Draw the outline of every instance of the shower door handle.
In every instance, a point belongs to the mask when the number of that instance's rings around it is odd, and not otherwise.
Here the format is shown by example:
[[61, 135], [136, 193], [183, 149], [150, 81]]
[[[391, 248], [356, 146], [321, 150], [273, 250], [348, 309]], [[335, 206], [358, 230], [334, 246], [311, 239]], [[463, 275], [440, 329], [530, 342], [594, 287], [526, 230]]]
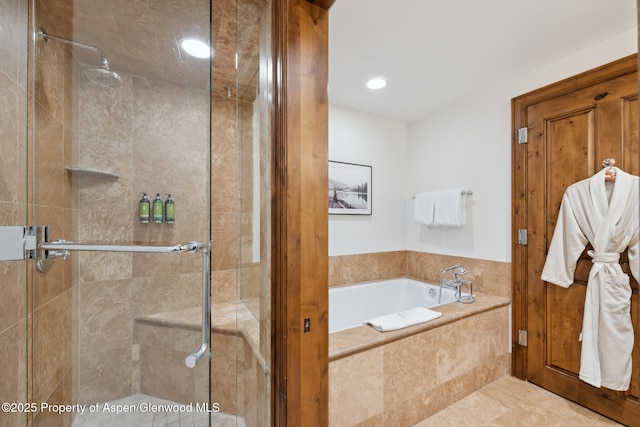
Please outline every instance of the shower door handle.
[[98, 244], [88, 244], [68, 242], [62, 240], [55, 242], [41, 242], [37, 247], [45, 252], [42, 258], [46, 260], [46, 251], [88, 251], [111, 252], [132, 252], [155, 253], [180, 253], [185, 252], [194, 253], [198, 251], [202, 251], [202, 339], [201, 347], [196, 351], [188, 355], [185, 360], [186, 367], [194, 368], [202, 356], [209, 351], [209, 341], [211, 326], [211, 298], [209, 266], [209, 250], [199, 242], [193, 241], [182, 245], [166, 246], [142, 245], [120, 245]]

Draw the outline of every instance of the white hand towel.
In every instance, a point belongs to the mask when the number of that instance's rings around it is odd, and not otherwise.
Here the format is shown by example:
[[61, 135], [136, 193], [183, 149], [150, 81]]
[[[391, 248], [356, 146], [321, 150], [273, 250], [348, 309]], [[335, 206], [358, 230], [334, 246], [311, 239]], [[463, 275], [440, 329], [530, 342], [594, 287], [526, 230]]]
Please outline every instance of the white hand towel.
[[452, 189], [450, 190], [444, 190], [436, 192], [435, 203], [434, 218], [433, 222], [435, 226], [439, 226], [460, 227], [466, 225], [466, 198], [462, 193], [462, 189]]
[[443, 313], [421, 307], [417, 307], [412, 309], [378, 317], [365, 321], [378, 331], [391, 331], [426, 322], [441, 317]]
[[427, 192], [425, 193], [420, 193], [416, 195], [415, 200], [413, 216], [413, 220], [420, 223], [430, 226], [433, 225], [436, 196], [436, 192]]

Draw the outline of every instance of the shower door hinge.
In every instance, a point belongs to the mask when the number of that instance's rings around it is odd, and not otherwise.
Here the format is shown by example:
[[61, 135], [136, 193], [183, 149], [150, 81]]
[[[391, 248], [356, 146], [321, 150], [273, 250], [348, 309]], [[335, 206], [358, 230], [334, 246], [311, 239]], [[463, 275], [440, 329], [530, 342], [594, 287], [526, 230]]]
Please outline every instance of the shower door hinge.
[[527, 347], [528, 343], [528, 332], [527, 330], [519, 329], [518, 332], [518, 343], [520, 346]]
[[526, 229], [518, 229], [518, 235], [517, 233], [518, 243], [519, 245], [526, 246], [528, 243], [528, 229], [524, 228]]
[[0, 226], [0, 261], [17, 260], [24, 260], [36, 258], [36, 248], [37, 244], [36, 235], [37, 227], [27, 226]]
[[528, 129], [527, 127], [523, 127], [518, 129], [518, 144], [526, 144], [528, 141]]

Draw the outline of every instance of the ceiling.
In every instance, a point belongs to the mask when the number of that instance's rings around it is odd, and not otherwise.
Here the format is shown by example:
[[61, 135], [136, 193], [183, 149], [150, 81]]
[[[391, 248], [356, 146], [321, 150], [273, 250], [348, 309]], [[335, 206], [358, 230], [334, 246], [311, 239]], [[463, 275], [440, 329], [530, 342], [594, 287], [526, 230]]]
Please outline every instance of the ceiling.
[[[329, 11], [329, 97], [330, 103], [385, 117], [408, 122], [420, 118], [483, 89], [522, 75], [636, 27], [637, 21], [636, 0], [414, 0], [337, 0]], [[388, 78], [388, 84], [383, 90], [371, 91], [365, 87], [367, 79], [380, 75]]]
[[[38, 0], [37, 25], [44, 28], [50, 34], [99, 48], [104, 51], [111, 69], [121, 74], [129, 74], [150, 80], [167, 81], [177, 85], [208, 90], [210, 75], [213, 93], [226, 95], [226, 85], [235, 88], [236, 72], [236, 51], [238, 55], [238, 89], [241, 94], [256, 92], [248, 89], [254, 85], [258, 66], [260, 22], [265, 6], [265, 0]], [[208, 59], [197, 59], [185, 54], [179, 46], [181, 39], [188, 36], [210, 41], [216, 53], [210, 67]], [[76, 48], [73, 53], [80, 62], [90, 67], [100, 65], [99, 56], [87, 49]], [[50, 49], [42, 44], [42, 49]]]

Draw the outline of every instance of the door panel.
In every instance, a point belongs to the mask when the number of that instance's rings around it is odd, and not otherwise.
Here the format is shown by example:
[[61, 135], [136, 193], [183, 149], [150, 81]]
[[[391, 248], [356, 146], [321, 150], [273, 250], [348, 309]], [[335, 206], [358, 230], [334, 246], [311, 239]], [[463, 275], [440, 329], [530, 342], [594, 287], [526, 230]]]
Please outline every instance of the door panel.
[[[526, 176], [524, 188], [528, 234], [526, 269], [528, 340], [526, 376], [529, 380], [627, 425], [640, 425], [639, 385], [640, 369], [639, 335], [638, 284], [633, 279], [632, 314], [635, 327], [634, 367], [631, 388], [623, 393], [591, 386], [578, 379], [580, 363], [581, 343], [578, 338], [581, 330], [588, 275], [592, 264], [586, 253], [588, 246], [578, 262], [573, 285], [567, 289], [543, 282], [540, 277], [556, 222], [561, 201], [566, 188], [576, 182], [589, 177], [600, 170], [604, 158], [614, 158], [617, 166], [637, 176], [640, 171], [638, 160], [638, 137], [637, 74], [633, 73], [528, 106], [526, 113], [529, 140], [526, 146]], [[622, 267], [628, 271], [627, 253], [621, 256]]]

